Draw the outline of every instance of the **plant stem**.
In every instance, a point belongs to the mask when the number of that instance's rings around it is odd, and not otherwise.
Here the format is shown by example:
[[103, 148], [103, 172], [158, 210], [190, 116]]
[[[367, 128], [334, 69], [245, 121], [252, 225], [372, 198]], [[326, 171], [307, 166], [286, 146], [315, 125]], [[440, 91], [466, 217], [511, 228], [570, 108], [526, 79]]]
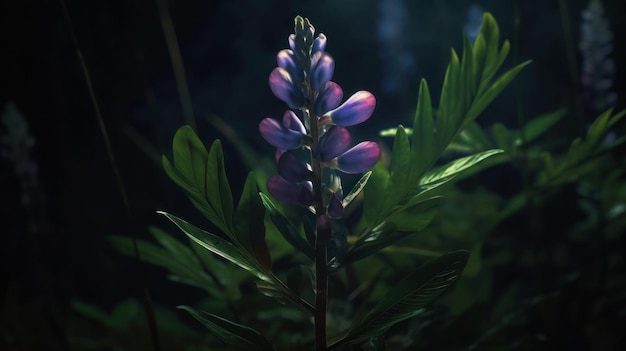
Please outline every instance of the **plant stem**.
[[326, 249], [328, 240], [330, 236], [330, 224], [326, 215], [317, 215], [317, 236], [315, 252], [316, 280], [315, 316], [315, 351], [326, 351], [326, 320], [327, 298], [328, 273], [327, 268], [327, 254]]
[[[322, 194], [322, 167], [319, 160], [312, 158], [312, 169], [314, 174], [313, 185], [313, 202], [316, 212], [316, 226], [317, 230], [316, 234], [315, 255], [315, 310], [314, 317], [315, 351], [326, 351], [326, 321], [327, 299], [328, 274], [327, 263], [327, 244], [331, 234], [330, 224], [327, 216]], [[316, 147], [319, 140], [318, 118], [310, 108], [305, 110], [305, 119], [308, 114], [311, 137], [313, 141], [312, 149]], [[311, 94], [310, 101], [313, 101]]]

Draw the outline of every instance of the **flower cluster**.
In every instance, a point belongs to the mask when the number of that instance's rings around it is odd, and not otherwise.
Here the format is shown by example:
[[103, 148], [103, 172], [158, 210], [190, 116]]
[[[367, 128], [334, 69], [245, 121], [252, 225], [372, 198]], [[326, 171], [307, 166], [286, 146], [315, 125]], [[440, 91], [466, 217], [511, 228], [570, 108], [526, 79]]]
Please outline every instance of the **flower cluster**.
[[[280, 122], [271, 118], [265, 118], [260, 122], [259, 129], [265, 140], [277, 148], [276, 156], [279, 175], [271, 177], [266, 184], [269, 192], [280, 201], [305, 207], [324, 208], [330, 217], [337, 218], [344, 216], [340, 198], [341, 192], [334, 170], [352, 174], [363, 172], [373, 167], [380, 157], [380, 150], [376, 142], [364, 141], [351, 148], [351, 135], [345, 127], [355, 125], [365, 121], [372, 115], [376, 102], [373, 95], [366, 91], [358, 91], [340, 105], [343, 98], [343, 89], [331, 80], [334, 70], [334, 60], [325, 50], [327, 39], [322, 32], [314, 38], [315, 29], [306, 18], [296, 17], [295, 33], [289, 36], [289, 49], [281, 50], [277, 56], [277, 67], [270, 73], [269, 82], [272, 93], [289, 106]], [[310, 163], [300, 160], [296, 151], [302, 148], [310, 150]], [[330, 170], [330, 181], [322, 183], [323, 170]], [[316, 203], [320, 198], [323, 204]]]

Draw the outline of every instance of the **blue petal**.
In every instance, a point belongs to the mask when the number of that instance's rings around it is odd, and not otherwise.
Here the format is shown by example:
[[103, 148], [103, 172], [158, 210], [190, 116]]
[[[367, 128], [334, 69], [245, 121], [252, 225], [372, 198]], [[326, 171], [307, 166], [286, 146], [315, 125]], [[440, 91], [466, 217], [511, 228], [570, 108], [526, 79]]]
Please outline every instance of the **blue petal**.
[[297, 63], [293, 50], [285, 49], [278, 52], [277, 57], [277, 63], [279, 67], [286, 69], [291, 76], [297, 83], [301, 83], [304, 79], [304, 70], [301, 65]]
[[294, 131], [296, 131], [303, 135], [307, 134], [306, 128], [298, 117], [293, 111], [289, 110], [288, 110], [284, 113], [282, 122], [284, 126]]
[[259, 130], [264, 139], [273, 146], [284, 149], [295, 149], [302, 145], [302, 134], [296, 131], [292, 130], [270, 118], [264, 118], [259, 125]]
[[285, 102], [291, 108], [297, 109], [304, 105], [305, 100], [299, 86], [294, 81], [292, 77], [287, 70], [281, 67], [276, 67], [271, 73], [269, 79], [270, 88], [276, 97]]
[[322, 116], [327, 112], [337, 107], [340, 103], [343, 97], [343, 92], [341, 87], [336, 83], [332, 81], [328, 81], [322, 85], [316, 98], [314, 102], [314, 111], [317, 116]]
[[295, 34], [290, 34], [288, 40], [289, 46], [292, 51], [295, 51], [295, 38], [296, 38]]
[[359, 91], [353, 95], [339, 107], [327, 113], [326, 115], [330, 116], [332, 123], [342, 126], [350, 126], [358, 124], [367, 120], [373, 113], [376, 103], [375, 97], [369, 91]]
[[313, 43], [312, 50], [312, 54], [313, 54], [319, 51], [324, 51], [326, 46], [327, 39], [325, 35], [321, 32], [316, 38]]
[[381, 152], [379, 147], [375, 142], [369, 141], [362, 142], [337, 157], [337, 164], [333, 167], [345, 173], [354, 174], [363, 172], [372, 168], [380, 158]]
[[311, 205], [313, 201], [313, 195], [310, 189], [304, 184], [289, 183], [280, 176], [271, 176], [267, 182], [267, 188], [271, 195], [280, 201], [287, 204], [297, 205], [303, 207], [307, 207]]
[[322, 85], [323, 84], [331, 79], [334, 72], [334, 61], [330, 55], [322, 51], [319, 51], [312, 55], [311, 59], [310, 78], [310, 83], [313, 90], [319, 90]]
[[311, 170], [308, 168], [306, 163], [300, 160], [291, 152], [287, 151], [280, 156], [277, 167], [278, 168], [278, 172], [282, 178], [289, 182], [295, 183], [308, 181], [309, 175], [312, 174]]
[[351, 137], [347, 129], [339, 126], [332, 126], [320, 139], [317, 145], [313, 151], [313, 156], [322, 162], [327, 162], [340, 155], [348, 149], [351, 143]]
[[330, 198], [328, 208], [328, 214], [330, 218], [336, 218], [334, 219], [342, 218], [344, 215], [344, 209], [342, 203], [342, 202], [339, 198], [336, 193], [333, 193]]

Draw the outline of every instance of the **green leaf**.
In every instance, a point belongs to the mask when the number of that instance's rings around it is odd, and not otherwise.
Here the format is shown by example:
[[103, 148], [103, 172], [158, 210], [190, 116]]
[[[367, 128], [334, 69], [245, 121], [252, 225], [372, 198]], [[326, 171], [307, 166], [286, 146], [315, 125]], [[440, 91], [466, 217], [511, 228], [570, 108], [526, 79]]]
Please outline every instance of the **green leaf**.
[[[137, 240], [137, 243], [142, 261], [161, 267], [168, 269], [171, 274], [170, 279], [189, 285], [204, 289], [214, 296], [221, 296], [221, 292], [217, 287], [215, 281], [204, 271], [205, 270], [185, 254], [179, 255], [177, 250], [172, 251], [171, 247], [179, 245], [170, 243], [170, 247], [165, 249], [144, 240]], [[109, 242], [117, 251], [126, 256], [133, 257], [135, 253], [132, 239], [128, 237], [116, 236], [112, 236], [107, 238]], [[172, 241], [176, 239], [170, 237], [167, 241]], [[162, 237], [163, 243], [166, 240]]]
[[442, 197], [437, 196], [415, 204], [411, 206], [404, 208], [388, 217], [387, 221], [395, 226], [396, 230], [400, 232], [418, 232], [422, 230], [433, 220], [438, 208], [441, 203]]
[[461, 158], [453, 161], [443, 166], [426, 173], [420, 180], [418, 184], [423, 185], [436, 182], [443, 179], [449, 179], [470, 168], [482, 161], [492, 156], [503, 152], [504, 150], [494, 149]]
[[433, 154], [433, 140], [434, 136], [433, 115], [431, 98], [426, 80], [422, 79], [420, 83], [417, 106], [414, 118], [413, 125], [414, 131], [412, 135], [411, 146], [411, 173], [410, 177], [414, 179], [418, 178], [427, 168], [431, 166], [437, 156]]
[[264, 206], [268, 212], [270, 218], [278, 230], [288, 243], [289, 243], [295, 248], [302, 252], [309, 257], [313, 258], [315, 254], [312, 247], [307, 242], [300, 234], [298, 230], [290, 223], [288, 219], [283, 216], [278, 210], [269, 197], [262, 193], [259, 193], [261, 199]]
[[[560, 120], [567, 114], [567, 110], [563, 108], [555, 111], [540, 115], [532, 119], [524, 125], [523, 130], [525, 141], [528, 143], [536, 139], [542, 135], [550, 128]], [[521, 141], [516, 143], [521, 145]]]
[[508, 128], [506, 128], [503, 124], [498, 122], [492, 126], [492, 133], [495, 141], [496, 147], [504, 150], [511, 151], [512, 143], [511, 133]]
[[489, 86], [489, 88], [475, 100], [465, 115], [465, 119], [466, 123], [475, 119], [502, 91], [517, 75], [524, 67], [528, 65], [532, 61], [527, 61], [518, 65], [501, 75], [494, 83]]
[[219, 140], [214, 141], [208, 152], [193, 130], [190, 126], [183, 126], [176, 132], [173, 142], [173, 164], [164, 156], [162, 160], [164, 169], [170, 178], [184, 190], [196, 208], [200, 210], [203, 215], [228, 235], [234, 238], [232, 225], [233, 201], [228, 180], [225, 173], [222, 146]]
[[256, 260], [248, 255], [248, 253], [216, 235], [202, 230], [183, 220], [171, 214], [159, 210], [158, 213], [164, 215], [170, 220], [195, 242], [217, 255], [218, 255], [246, 270], [262, 280], [268, 281], [272, 281], [271, 273]]
[[387, 205], [394, 204], [403, 198], [407, 188], [410, 188], [412, 181], [410, 177], [411, 164], [409, 139], [402, 126], [398, 126], [396, 135], [394, 141], [392, 152], [390, 172], [389, 181], [387, 187], [387, 191], [385, 195], [385, 202]]
[[345, 196], [344, 197], [342, 201], [342, 206], [345, 208], [358, 196], [366, 185], [372, 173], [372, 171], [366, 171], [360, 179], [354, 186], [350, 192]]
[[206, 312], [198, 311], [188, 306], [178, 306], [178, 308], [186, 311], [199, 321], [215, 335], [218, 339], [236, 349], [248, 350], [267, 351], [275, 350], [270, 341], [264, 336], [257, 331], [249, 327], [239, 324], [233, 322], [213, 314]]
[[362, 219], [366, 225], [372, 225], [378, 221], [380, 217], [386, 210], [384, 207], [384, 200], [386, 192], [387, 184], [389, 180], [389, 173], [379, 160], [372, 170], [372, 175], [367, 185], [364, 190], [364, 194], [365, 194]]
[[265, 240], [265, 226], [264, 222], [265, 208], [261, 200], [254, 173], [250, 172], [246, 179], [244, 187], [233, 221], [238, 238], [241, 243], [250, 250], [254, 257], [266, 267], [270, 270], [272, 265], [270, 253]]
[[344, 337], [330, 346], [328, 350], [334, 350], [340, 347], [364, 341], [370, 338], [381, 335], [396, 323], [420, 314], [423, 308], [442, 293], [458, 279], [468, 259], [469, 255], [467, 251], [460, 250], [445, 254], [425, 264], [393, 286], [388, 292], [366, 316], [360, 320], [355, 322]]

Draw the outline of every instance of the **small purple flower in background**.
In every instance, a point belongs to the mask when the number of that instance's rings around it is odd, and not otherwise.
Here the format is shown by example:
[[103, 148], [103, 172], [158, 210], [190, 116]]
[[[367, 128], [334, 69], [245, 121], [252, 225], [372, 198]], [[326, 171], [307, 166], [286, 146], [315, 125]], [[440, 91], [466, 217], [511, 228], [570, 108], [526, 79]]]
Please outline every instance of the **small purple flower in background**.
[[[339, 85], [331, 80], [335, 69], [334, 59], [325, 51], [327, 40], [326, 36], [320, 33], [314, 38], [315, 29], [306, 18], [296, 17], [295, 33], [289, 36], [289, 49], [280, 50], [277, 56], [277, 67], [270, 73], [269, 82], [271, 91], [291, 109], [286, 112], [280, 122], [271, 118], [264, 118], [259, 125], [259, 131], [266, 141], [277, 148], [278, 175], [271, 177], [267, 183], [268, 191], [277, 199], [285, 203], [314, 208], [318, 215], [327, 215], [332, 218], [341, 218], [344, 212], [340, 198], [341, 186], [323, 184], [324, 169], [335, 170], [351, 174], [364, 172], [372, 168], [380, 157], [380, 149], [376, 143], [370, 141], [362, 142], [353, 147], [351, 137], [346, 127], [362, 123], [371, 117], [376, 104], [375, 97], [368, 91], [357, 91], [342, 104], [343, 90]], [[300, 148], [310, 149], [311, 158], [307, 161], [300, 160], [292, 150]]]
[[598, 114], [613, 106], [617, 101], [617, 93], [611, 89], [613, 85], [613, 79], [616, 71], [614, 62], [610, 55], [613, 50], [613, 34], [610, 29], [609, 23], [605, 15], [601, 0], [590, 0], [588, 6], [582, 13], [580, 48], [582, 56], [582, 69], [581, 80], [584, 106], [588, 113]]

